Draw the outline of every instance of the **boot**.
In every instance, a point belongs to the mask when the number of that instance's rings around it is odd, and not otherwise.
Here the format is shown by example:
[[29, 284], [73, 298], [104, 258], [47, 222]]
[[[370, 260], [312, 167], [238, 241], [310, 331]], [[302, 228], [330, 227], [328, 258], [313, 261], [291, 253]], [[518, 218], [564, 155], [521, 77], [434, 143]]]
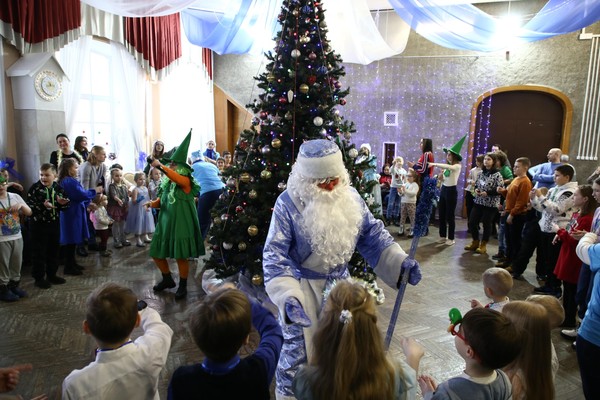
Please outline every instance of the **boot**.
[[12, 292], [5, 284], [0, 284], [0, 301], [10, 302], [14, 302], [19, 300], [19, 297]]
[[468, 245], [464, 247], [464, 250], [472, 251], [476, 251], [479, 248], [480, 242], [479, 240], [472, 240], [472, 242]]
[[175, 295], [175, 299], [177, 300], [185, 298], [187, 295], [187, 279], [183, 278], [180, 278], [179, 285]]
[[20, 298], [22, 298], [27, 297], [27, 293], [23, 289], [19, 288], [19, 281], [10, 280], [7, 286], [11, 292]]
[[166, 273], [168, 274], [162, 274], [162, 275], [163, 280], [153, 287], [154, 292], [155, 291], [162, 291], [165, 289], [174, 288], [176, 285], [171, 275], [171, 273]]
[[479, 246], [475, 251], [476, 253], [481, 254], [487, 254], [487, 248], [486, 250], [487, 241], [481, 241], [480, 245]]

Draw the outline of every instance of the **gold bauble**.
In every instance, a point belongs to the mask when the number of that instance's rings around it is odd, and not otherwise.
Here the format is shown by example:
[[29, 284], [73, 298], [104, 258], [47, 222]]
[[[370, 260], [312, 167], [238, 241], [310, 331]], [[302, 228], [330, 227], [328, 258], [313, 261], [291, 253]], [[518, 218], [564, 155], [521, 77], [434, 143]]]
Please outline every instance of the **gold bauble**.
[[280, 139], [276, 138], [272, 140], [271, 145], [274, 148], [280, 148], [282, 143]]
[[242, 172], [244, 173], [240, 174], [239, 178], [241, 182], [246, 183], [250, 182], [251, 178], [251, 175], [247, 172]]
[[238, 250], [241, 251], [245, 251], [247, 247], [247, 244], [244, 242], [240, 242], [238, 245]]
[[248, 227], [247, 231], [250, 236], [256, 236], [258, 234], [259, 230], [257, 226], [256, 225], [252, 225]]
[[219, 217], [216, 217], [213, 219], [213, 223], [216, 225], [220, 225], [222, 221], [221, 220]]
[[275, 79], [276, 78], [274, 74], [273, 73], [269, 73], [267, 76], [267, 81], [269, 82], [273, 82]]
[[267, 170], [263, 170], [262, 172], [261, 170], [261, 178], [266, 180], [270, 179], [272, 175], [271, 171]]
[[257, 274], [252, 276], [252, 283], [257, 286], [260, 286], [263, 282], [263, 278], [261, 275]]
[[304, 94], [308, 93], [309, 89], [309, 86], [306, 84], [301, 84], [299, 87], [299, 91]]
[[256, 190], [252, 189], [254, 190], [250, 190], [250, 192], [248, 194], [249, 198], [252, 199], [256, 199], [257, 195], [258, 195], [256, 191]]

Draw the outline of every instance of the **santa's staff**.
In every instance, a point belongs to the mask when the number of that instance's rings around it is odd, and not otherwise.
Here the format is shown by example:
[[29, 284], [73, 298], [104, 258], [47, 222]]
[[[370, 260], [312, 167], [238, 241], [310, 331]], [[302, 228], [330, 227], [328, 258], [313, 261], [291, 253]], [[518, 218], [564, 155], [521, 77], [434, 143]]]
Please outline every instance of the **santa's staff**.
[[[433, 205], [433, 199], [435, 195], [436, 187], [436, 178], [426, 177], [423, 182], [421, 196], [416, 209], [412, 243], [407, 258], [404, 262], [412, 261], [416, 263], [415, 256], [418, 245], [419, 239], [426, 234]], [[385, 339], [385, 348], [388, 349], [393, 335], [404, 294], [409, 278], [408, 274], [401, 273], [398, 282], [398, 292]]]

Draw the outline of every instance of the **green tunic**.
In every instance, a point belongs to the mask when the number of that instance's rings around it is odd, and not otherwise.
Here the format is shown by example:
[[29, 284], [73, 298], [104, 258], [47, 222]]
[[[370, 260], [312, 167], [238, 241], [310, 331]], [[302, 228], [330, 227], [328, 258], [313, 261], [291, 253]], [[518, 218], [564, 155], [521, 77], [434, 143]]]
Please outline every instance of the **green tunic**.
[[199, 192], [200, 187], [193, 177], [188, 176], [191, 180], [192, 190], [187, 194], [177, 185], [166, 177], [159, 188], [160, 210], [150, 249], [150, 257], [162, 259], [166, 258], [185, 259], [192, 257], [198, 257], [205, 254], [204, 244], [199, 225], [197, 211], [194, 199]]

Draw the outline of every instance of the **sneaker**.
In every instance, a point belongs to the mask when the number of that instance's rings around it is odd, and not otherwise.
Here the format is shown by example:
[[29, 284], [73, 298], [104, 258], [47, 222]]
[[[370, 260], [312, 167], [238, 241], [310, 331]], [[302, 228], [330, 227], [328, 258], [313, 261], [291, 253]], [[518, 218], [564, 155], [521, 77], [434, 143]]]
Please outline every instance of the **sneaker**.
[[505, 258], [505, 254], [502, 252], [498, 252], [498, 253], [493, 255], [492, 258], [492, 259], [496, 260], [500, 260]]
[[411, 232], [406, 236], [409, 238], [413, 238], [414, 236], [415, 235]]
[[447, 239], [448, 238], [443, 237], [445, 238], [440, 238], [437, 242], [437, 243], [442, 244], [446, 243]]
[[35, 280], [34, 285], [35, 286], [42, 289], [47, 289], [51, 287], [52, 286], [50, 282], [48, 280], [42, 279], [37, 279], [39, 280]]
[[450, 246], [455, 244], [455, 240], [449, 239], [448, 238], [445, 242], [446, 245]]
[[8, 289], [7, 285], [0, 285], [0, 301], [9, 302], [14, 302], [19, 300], [19, 297], [12, 292], [12, 291]]
[[576, 348], [576, 341], [573, 341], [573, 342], [571, 346], [575, 351]]
[[138, 243], [137, 242], [136, 247], [138, 247], [142, 248], [147, 247], [145, 246], [147, 245], [142, 242]]
[[119, 249], [123, 247], [123, 244], [118, 242], [114, 243], [113, 247], [116, 249]]
[[66, 282], [66, 280], [64, 278], [56, 276], [52, 276], [54, 277], [48, 277], [48, 281], [52, 284], [65, 284]]
[[131, 242], [127, 240], [123, 240], [121, 244], [126, 247], [129, 246], [131, 246]]
[[18, 287], [19, 282], [11, 281], [9, 281], [8, 287], [11, 292], [20, 298], [28, 297], [27, 296], [27, 292], [22, 289]]
[[152, 241], [152, 239], [146, 236], [143, 241], [145, 242], [143, 243], [151, 243]]
[[[495, 266], [499, 268], [502, 268], [507, 269], [512, 266], [510, 265], [512, 264], [509, 260], [505, 259], [504, 260], [498, 261]], [[510, 270], [509, 272], [511, 272]]]
[[105, 251], [101, 251], [100, 254], [101, 257], [110, 257], [112, 253], [106, 250]]
[[535, 288], [534, 287], [534, 292], [538, 294], [547, 295], [552, 295], [560, 299], [562, 296], [562, 291], [560, 288], [556, 288], [548, 286], [543, 286]]
[[567, 339], [571, 340], [576, 338], [578, 333], [578, 329], [576, 328], [572, 329], [565, 329], [561, 330], [561, 336]]

